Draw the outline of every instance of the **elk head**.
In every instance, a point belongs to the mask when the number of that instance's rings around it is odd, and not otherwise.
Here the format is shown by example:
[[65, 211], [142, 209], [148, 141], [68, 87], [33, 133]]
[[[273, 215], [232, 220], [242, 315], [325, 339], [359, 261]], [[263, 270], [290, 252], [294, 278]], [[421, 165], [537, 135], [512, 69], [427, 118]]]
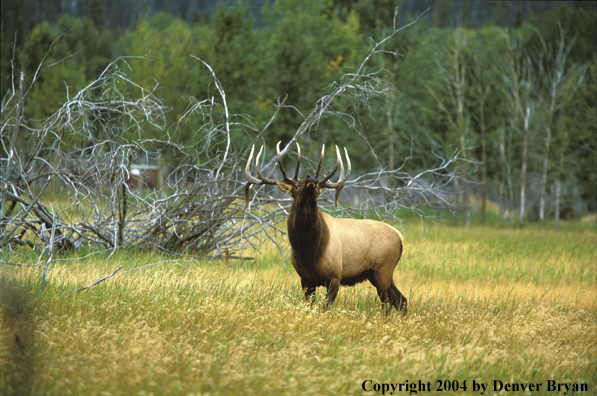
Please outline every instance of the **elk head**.
[[[260, 170], [259, 163], [263, 150], [262, 146], [255, 160], [255, 167], [258, 178], [250, 174], [250, 168], [254, 152], [254, 144], [251, 150], [249, 158], [245, 169], [248, 182], [245, 184], [245, 196], [246, 202], [245, 209], [249, 202], [249, 190], [252, 184], [259, 185], [266, 184], [279, 186], [280, 190], [290, 195], [295, 199], [305, 190], [314, 190], [315, 194], [309, 194], [309, 197], [316, 199], [318, 198], [323, 188], [333, 189], [336, 191], [335, 198], [335, 205], [337, 206], [340, 193], [351, 172], [351, 163], [346, 148], [344, 149], [348, 167], [346, 175], [344, 173], [344, 166], [341, 157], [340, 151], [336, 145], [337, 160], [334, 168], [320, 179], [319, 177], [325, 151], [325, 144], [322, 148], [321, 156], [319, 161], [315, 175], [308, 174], [304, 179], [298, 179], [299, 175], [301, 152], [300, 146], [297, 142], [298, 157], [294, 176], [292, 179], [288, 177], [282, 163], [280, 148], [281, 141], [276, 145], [277, 153], [277, 159], [283, 179], [279, 180], [270, 179], [264, 176]], [[338, 182], [334, 183], [328, 181], [334, 174], [340, 167], [340, 176]]]

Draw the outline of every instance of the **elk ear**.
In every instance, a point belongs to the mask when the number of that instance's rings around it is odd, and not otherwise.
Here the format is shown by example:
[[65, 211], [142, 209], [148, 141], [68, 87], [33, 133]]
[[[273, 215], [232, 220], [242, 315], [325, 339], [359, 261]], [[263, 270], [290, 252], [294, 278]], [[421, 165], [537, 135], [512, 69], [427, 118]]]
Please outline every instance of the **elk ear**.
[[276, 183], [280, 190], [285, 193], [288, 194], [294, 198], [296, 190], [296, 187], [282, 180], [277, 180]]

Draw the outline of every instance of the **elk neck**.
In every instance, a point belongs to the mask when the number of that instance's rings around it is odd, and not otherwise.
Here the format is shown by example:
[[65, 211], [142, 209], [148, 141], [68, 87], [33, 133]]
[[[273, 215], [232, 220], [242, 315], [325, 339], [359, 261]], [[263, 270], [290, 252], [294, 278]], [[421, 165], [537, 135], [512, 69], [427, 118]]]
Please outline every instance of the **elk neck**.
[[317, 195], [313, 189], [307, 188], [303, 188], [296, 196], [291, 207], [287, 223], [288, 227], [288, 235], [295, 259], [305, 266], [314, 266], [322, 256], [329, 242], [329, 229], [322, 216], [317, 205]]

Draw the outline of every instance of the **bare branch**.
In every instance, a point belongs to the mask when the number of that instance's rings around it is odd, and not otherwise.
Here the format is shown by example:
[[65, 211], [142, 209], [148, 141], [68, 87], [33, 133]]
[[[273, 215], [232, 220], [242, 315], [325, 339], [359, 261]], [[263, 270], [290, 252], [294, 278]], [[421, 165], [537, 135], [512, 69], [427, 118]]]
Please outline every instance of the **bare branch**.
[[121, 264], [115, 271], [108, 275], [101, 278], [90, 284], [86, 286], [84, 286], [74, 290], [73, 293], [77, 293], [77, 292], [85, 290], [100, 283], [113, 276], [121, 269], [124, 267]]

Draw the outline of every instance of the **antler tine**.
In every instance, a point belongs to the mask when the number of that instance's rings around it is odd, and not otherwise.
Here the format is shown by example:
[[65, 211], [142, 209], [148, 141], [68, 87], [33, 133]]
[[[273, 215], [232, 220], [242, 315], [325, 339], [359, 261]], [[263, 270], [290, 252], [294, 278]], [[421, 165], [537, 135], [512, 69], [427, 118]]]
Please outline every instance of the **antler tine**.
[[300, 165], [301, 151], [300, 146], [297, 141], [297, 150], [298, 154], [297, 159], [297, 163], [293, 180], [296, 184], [298, 181], [299, 171]]
[[262, 146], [256, 158], [256, 161], [255, 166], [257, 174], [259, 178], [263, 183], [260, 184], [270, 184], [275, 185], [277, 184], [276, 180], [270, 179], [265, 177], [261, 172], [259, 166], [259, 159], [263, 150], [263, 146]]
[[337, 157], [340, 161], [340, 171], [339, 180], [343, 179], [344, 177], [344, 167], [343, 163], [341, 159], [341, 155], [339, 151], [337, 144], [336, 147], [335, 145]]
[[325, 150], [325, 144], [322, 145], [322, 150], [320, 159], [318, 165], [315, 177], [316, 180], [318, 180], [320, 171], [324, 156]]
[[[335, 199], [335, 206], [339, 205], [338, 204], [338, 200], [340, 193], [342, 190], [346, 181], [347, 181], [351, 173], [351, 164], [349, 156], [347, 151], [344, 146], [344, 150], [347, 162], [348, 167], [347, 174], [343, 176], [343, 164], [340, 160], [341, 165], [341, 174], [339, 179], [337, 183], [325, 183], [320, 186], [323, 187], [332, 189], [332, 188], [336, 190]], [[340, 159], [340, 155], [338, 147], [336, 145], [337, 155], [339, 159]]]
[[[262, 181], [254, 177], [250, 172], [250, 167], [252, 160], [254, 152], [254, 145], [253, 145], [249, 156], [245, 170], [246, 175], [248, 182], [249, 186], [251, 184], [255, 184], [259, 185], [264, 183]], [[258, 156], [258, 158], [261, 154], [261, 151], [260, 149]], [[263, 150], [263, 145], [262, 148]]]
[[277, 154], [277, 160], [280, 167], [280, 170], [283, 176], [284, 180], [288, 179], [288, 177], [283, 166], [283, 164], [281, 158], [280, 147], [281, 141], [279, 141], [276, 146]]
[[341, 164], [342, 164], [342, 168], [341, 175], [337, 183], [326, 183], [321, 187], [332, 188], [336, 188], [340, 186], [343, 186], [344, 184], [348, 179], [351, 173], [351, 163], [346, 148], [344, 148], [346, 158], [348, 166], [348, 170], [346, 175], [342, 175], [343, 171], [343, 165], [340, 159], [340, 155], [339, 150], [336, 146], [337, 152], [337, 154]]
[[281, 158], [280, 147], [281, 142], [282, 141], [278, 142], [276, 147], [277, 151], [277, 160], [280, 167], [281, 172], [285, 181], [295, 185], [298, 181], [298, 176], [300, 164], [300, 156], [301, 154], [300, 147], [297, 142], [298, 153], [297, 164], [295, 171], [294, 179], [290, 179], [287, 175], [283, 166], [283, 163]]
[[250, 168], [253, 157], [254, 151], [254, 146], [253, 144], [245, 169], [247, 179], [244, 190], [245, 190], [245, 210], [248, 205], [249, 201], [249, 192], [251, 185], [256, 184], [254, 185], [271, 184], [276, 184], [276, 181], [271, 179], [265, 178], [262, 174], [259, 168], [259, 159], [263, 151], [263, 144], [255, 160], [255, 166], [257, 174], [259, 178], [254, 177], [250, 172]]
[[[340, 153], [337, 146], [336, 145], [337, 160], [335, 165], [328, 175], [325, 176], [318, 182], [320, 186], [324, 186], [327, 182], [335, 173], [340, 166], [341, 166], [343, 170], [343, 166]], [[322, 154], [322, 160], [323, 158], [323, 152]], [[320, 163], [321, 165], [321, 160]]]
[[[245, 192], [245, 206], [243, 210], [248, 206], [249, 200], [249, 191], [252, 184], [263, 184], [263, 182], [251, 175], [250, 171], [250, 167], [252, 160], [254, 152], [254, 145], [252, 145], [251, 151], [249, 156], [245, 170], [247, 181], [244, 188]], [[261, 154], [261, 151], [258, 153]]]

